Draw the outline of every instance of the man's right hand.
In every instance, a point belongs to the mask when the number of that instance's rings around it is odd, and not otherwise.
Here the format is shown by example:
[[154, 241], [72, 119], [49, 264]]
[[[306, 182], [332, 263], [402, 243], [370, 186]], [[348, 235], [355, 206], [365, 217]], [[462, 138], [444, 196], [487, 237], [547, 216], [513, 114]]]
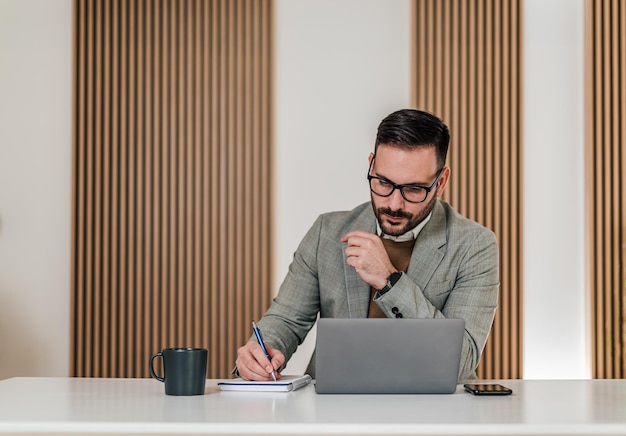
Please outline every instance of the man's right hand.
[[[247, 343], [238, 349], [236, 364], [239, 374], [243, 379], [259, 381], [269, 381], [273, 380], [271, 376], [272, 369], [275, 371], [285, 363], [285, 356], [278, 350], [273, 348], [269, 345], [265, 344], [267, 350], [271, 358], [271, 364], [267, 357], [256, 340], [251, 340]], [[280, 374], [276, 372], [277, 379], [280, 379]]]

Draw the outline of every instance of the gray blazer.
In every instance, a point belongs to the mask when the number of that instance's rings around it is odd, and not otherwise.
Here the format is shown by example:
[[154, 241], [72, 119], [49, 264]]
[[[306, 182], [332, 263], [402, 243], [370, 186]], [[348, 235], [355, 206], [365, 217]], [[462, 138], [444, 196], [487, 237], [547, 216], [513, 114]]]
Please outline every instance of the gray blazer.
[[[437, 200], [431, 219], [418, 235], [407, 272], [389, 291], [375, 301], [388, 318], [395, 318], [394, 307], [406, 318], [460, 318], [466, 321], [459, 376], [459, 380], [473, 378], [493, 321], [497, 305], [499, 281], [497, 240], [493, 232], [475, 222], [461, 216], [445, 202]], [[350, 318], [367, 318], [371, 287], [361, 279], [354, 269], [346, 263], [345, 252], [346, 244], [340, 241], [343, 235], [356, 229], [376, 233], [376, 220], [371, 203], [367, 202], [350, 211], [328, 213], [319, 216], [301, 242], [277, 295], [268, 311], [258, 323], [263, 332], [266, 343], [282, 351], [288, 361], [319, 317]], [[314, 357], [306, 371], [315, 377]]]

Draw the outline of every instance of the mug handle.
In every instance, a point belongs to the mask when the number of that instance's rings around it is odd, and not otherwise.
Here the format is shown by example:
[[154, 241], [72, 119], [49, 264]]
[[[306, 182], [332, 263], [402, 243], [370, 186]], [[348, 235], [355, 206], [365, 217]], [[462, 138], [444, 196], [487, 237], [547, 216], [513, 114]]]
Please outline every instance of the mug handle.
[[164, 382], [164, 378], [157, 375], [155, 371], [154, 370], [153, 363], [155, 358], [160, 357], [162, 358], [163, 356], [162, 352], [159, 352], [152, 355], [149, 362], [149, 368], [151, 376], [155, 379], [161, 382]]

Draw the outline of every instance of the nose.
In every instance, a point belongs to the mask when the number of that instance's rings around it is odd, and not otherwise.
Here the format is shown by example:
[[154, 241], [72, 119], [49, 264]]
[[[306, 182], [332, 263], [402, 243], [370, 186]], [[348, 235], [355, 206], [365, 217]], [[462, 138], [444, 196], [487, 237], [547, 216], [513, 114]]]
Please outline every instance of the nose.
[[402, 209], [404, 206], [404, 199], [402, 196], [400, 189], [395, 189], [392, 193], [388, 198], [388, 207], [392, 210], [396, 211]]

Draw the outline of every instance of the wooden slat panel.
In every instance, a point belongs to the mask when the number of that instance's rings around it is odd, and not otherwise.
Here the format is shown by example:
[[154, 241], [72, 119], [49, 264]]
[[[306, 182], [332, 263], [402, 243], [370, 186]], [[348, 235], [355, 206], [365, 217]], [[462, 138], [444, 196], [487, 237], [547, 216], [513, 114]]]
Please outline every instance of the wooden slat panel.
[[626, 169], [626, 85], [626, 7], [619, 0], [586, 0], [585, 5], [586, 28], [585, 33], [586, 58], [585, 62], [586, 82], [585, 89], [586, 103], [586, 180], [587, 240], [589, 248], [589, 283], [592, 318], [592, 373], [594, 378], [624, 378], [626, 374], [626, 306], [626, 177], [624, 173]]
[[74, 225], [71, 374], [77, 376], [122, 377], [147, 377], [147, 360], [152, 353], [169, 346], [197, 346], [209, 348], [209, 377], [226, 377], [233, 365], [236, 349], [251, 333], [250, 320], [260, 317], [269, 305], [271, 294], [270, 162], [272, 109], [271, 100], [271, 0], [170, 0], [156, 3], [148, 0], [75, 0], [74, 185]]
[[522, 213], [521, 146], [521, 9], [520, 0], [414, 0], [414, 46], [412, 103], [414, 107], [430, 111], [442, 117], [451, 129], [451, 143], [448, 162], [452, 175], [445, 197], [459, 212], [494, 230], [500, 245], [500, 269], [501, 283], [499, 309], [477, 374], [483, 378], [518, 378], [522, 376], [522, 284], [521, 245], [522, 225], [520, 219]]

